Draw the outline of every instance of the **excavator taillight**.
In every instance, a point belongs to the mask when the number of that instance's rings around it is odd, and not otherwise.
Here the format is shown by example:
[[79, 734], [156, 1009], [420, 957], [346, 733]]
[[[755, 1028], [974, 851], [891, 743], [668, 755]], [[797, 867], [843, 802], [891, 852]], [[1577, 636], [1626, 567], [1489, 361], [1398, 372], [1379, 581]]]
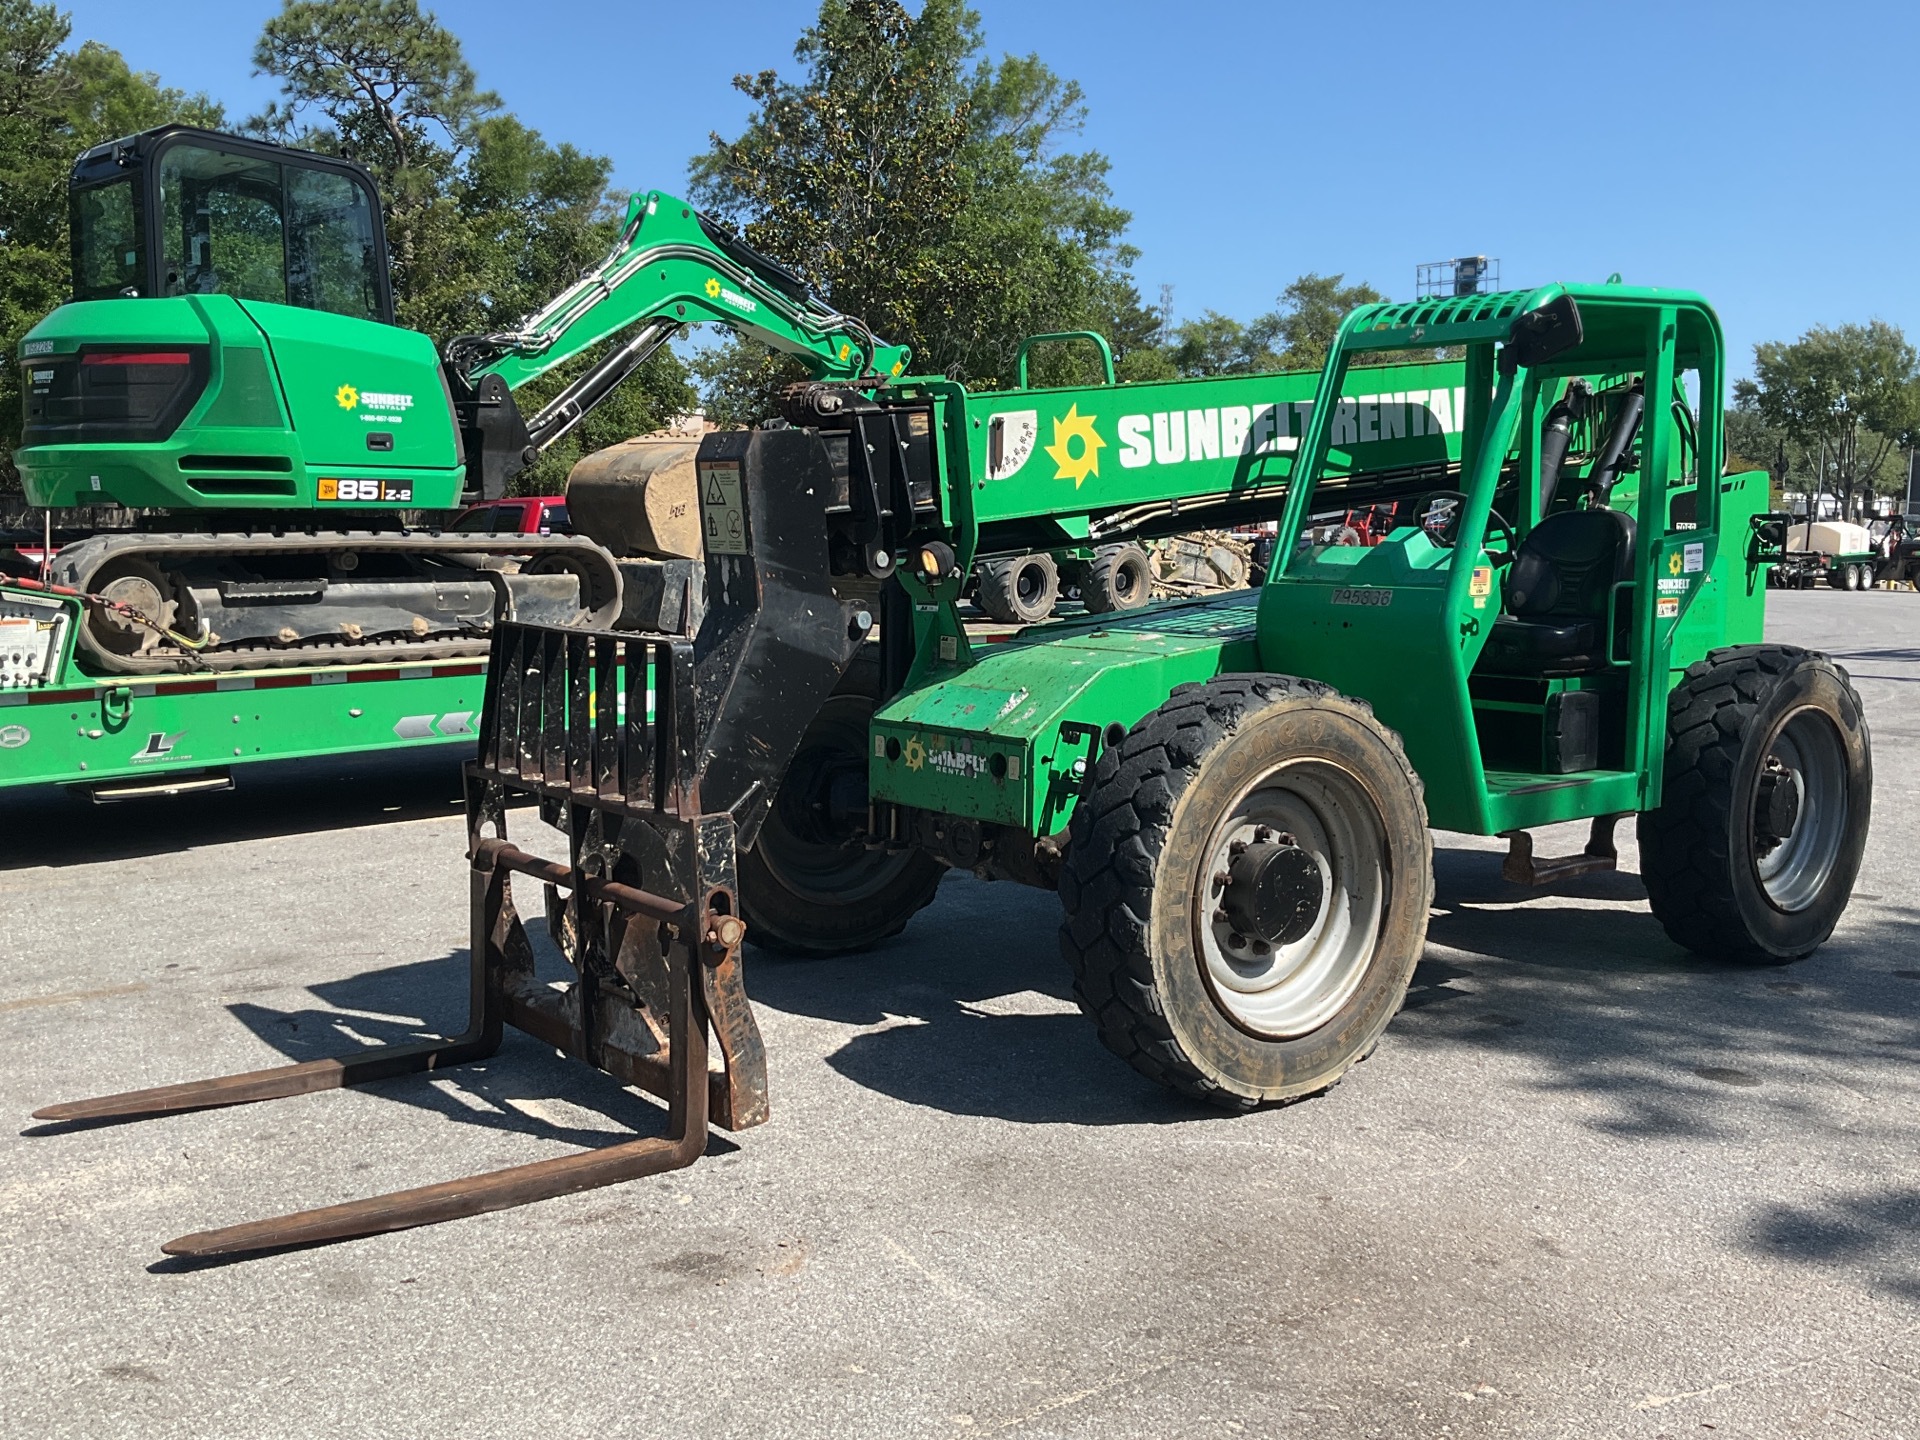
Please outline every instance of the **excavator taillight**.
[[207, 388], [210, 366], [207, 346], [141, 347], [84, 347], [77, 355], [40, 359], [25, 364], [23, 446], [112, 442], [159, 442], [171, 436]]
[[191, 364], [193, 357], [190, 352], [183, 350], [170, 351], [104, 352], [82, 354], [80, 362], [84, 366], [186, 366]]

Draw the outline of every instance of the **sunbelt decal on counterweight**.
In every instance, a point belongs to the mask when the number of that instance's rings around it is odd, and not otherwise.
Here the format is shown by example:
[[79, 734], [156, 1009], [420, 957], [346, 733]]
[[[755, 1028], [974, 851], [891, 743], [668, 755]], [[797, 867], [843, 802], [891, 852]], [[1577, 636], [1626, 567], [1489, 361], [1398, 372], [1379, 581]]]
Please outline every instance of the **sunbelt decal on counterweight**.
[[[1112, 448], [1122, 469], [1289, 453], [1296, 450], [1314, 403], [1310, 400], [1125, 414], [1111, 422], [1111, 440], [1104, 431], [1109, 423], [1096, 415], [1080, 413], [1076, 402], [1062, 415], [1042, 419], [1037, 410], [1001, 412], [991, 420], [996, 432], [989, 448], [986, 479], [1007, 479], [1022, 471], [1038, 448], [1051, 463], [1053, 479], [1072, 481], [1077, 489], [1100, 474], [1103, 452]], [[1465, 387], [1347, 396], [1339, 401], [1329, 426], [1331, 447], [1345, 449], [1386, 441], [1457, 434], [1462, 427]], [[1037, 443], [1045, 431], [1048, 443]]]

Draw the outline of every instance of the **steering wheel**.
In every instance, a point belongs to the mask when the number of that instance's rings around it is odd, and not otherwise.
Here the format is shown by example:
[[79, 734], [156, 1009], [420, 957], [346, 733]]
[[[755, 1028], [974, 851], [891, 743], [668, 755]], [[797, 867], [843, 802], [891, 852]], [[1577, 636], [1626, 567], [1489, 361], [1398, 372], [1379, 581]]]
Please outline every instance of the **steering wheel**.
[[[1452, 490], [1433, 491], [1421, 499], [1417, 514], [1417, 521], [1436, 545], [1452, 549], [1457, 543], [1460, 522], [1468, 500], [1464, 492]], [[1496, 510], [1489, 509], [1487, 521], [1487, 534], [1482, 544], [1494, 540], [1496, 532], [1506, 543], [1506, 550], [1499, 552], [1489, 552], [1489, 558], [1497, 565], [1508, 563], [1517, 547], [1516, 533], [1510, 523]]]
[[[1489, 509], [1487, 525], [1487, 532], [1483, 539], [1483, 547], [1490, 561], [1496, 566], [1509, 564], [1518, 548], [1517, 534], [1511, 524], [1495, 509]], [[1496, 551], [1489, 548], [1497, 530], [1500, 539], [1504, 541], [1504, 549]]]

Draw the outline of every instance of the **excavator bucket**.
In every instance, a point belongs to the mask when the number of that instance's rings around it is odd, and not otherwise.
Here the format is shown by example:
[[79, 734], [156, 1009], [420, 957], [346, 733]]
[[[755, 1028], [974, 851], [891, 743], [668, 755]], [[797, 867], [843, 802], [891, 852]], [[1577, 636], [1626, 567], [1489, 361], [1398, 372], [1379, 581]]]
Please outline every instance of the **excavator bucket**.
[[[34, 1118], [66, 1125], [98, 1124], [297, 1095], [458, 1064], [494, 1053], [508, 1024], [627, 1083], [666, 1097], [668, 1133], [460, 1180], [185, 1236], [162, 1247], [174, 1256], [222, 1256], [319, 1243], [450, 1220], [689, 1165], [705, 1151], [709, 1123], [742, 1130], [768, 1118], [765, 1056], [743, 985], [736, 855], [753, 837], [808, 724], [875, 627], [868, 601], [836, 591], [828, 543], [835, 502], [831, 459], [817, 436], [798, 430], [709, 435], [698, 453], [710, 522], [730, 537], [705, 555], [706, 607], [692, 636], [499, 623], [494, 630], [478, 755], [466, 768], [472, 927], [468, 1027], [455, 1037], [41, 1108]], [[516, 872], [547, 885], [549, 927], [575, 974], [562, 991], [536, 979], [532, 947], [509, 888]], [[541, 859], [508, 842], [508, 809], [529, 799], [568, 840], [568, 864]]]

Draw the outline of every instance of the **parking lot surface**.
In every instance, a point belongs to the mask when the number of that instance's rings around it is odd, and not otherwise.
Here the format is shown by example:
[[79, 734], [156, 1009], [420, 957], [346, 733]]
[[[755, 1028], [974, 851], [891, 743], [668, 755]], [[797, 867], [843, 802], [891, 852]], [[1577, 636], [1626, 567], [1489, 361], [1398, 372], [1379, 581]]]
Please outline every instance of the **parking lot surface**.
[[[256, 776], [231, 795], [93, 809], [54, 795], [0, 801], [0, 1200], [7, 1240], [0, 1276], [0, 1431], [10, 1436], [1278, 1436], [1920, 1436], [1920, 820], [1920, 596], [1818, 592], [1774, 594], [1770, 638], [1831, 650], [1853, 673], [1873, 727], [1877, 786], [1867, 862], [1840, 933], [1811, 959], [1774, 970], [1715, 969], [1673, 947], [1648, 913], [1629, 841], [1620, 871], [1538, 895], [1502, 882], [1498, 841], [1438, 836], [1436, 912], [1409, 1000], [1373, 1058], [1322, 1099], [1240, 1118], [1211, 1113], [1164, 1093], [1105, 1053], [1070, 1001], [1053, 895], [955, 877], [904, 935], [860, 959], [799, 963], [749, 951], [747, 977], [770, 1055], [774, 1121], [714, 1145], [692, 1170], [444, 1226], [203, 1268], [162, 1260], [159, 1243], [189, 1231], [551, 1156], [662, 1126], [659, 1106], [513, 1032], [493, 1059], [436, 1076], [110, 1128], [36, 1134], [27, 1114], [47, 1102], [308, 1058], [458, 1024], [464, 1005], [467, 884], [455, 765], [408, 758]], [[1578, 848], [1576, 827], [1542, 834], [1541, 853]]]

